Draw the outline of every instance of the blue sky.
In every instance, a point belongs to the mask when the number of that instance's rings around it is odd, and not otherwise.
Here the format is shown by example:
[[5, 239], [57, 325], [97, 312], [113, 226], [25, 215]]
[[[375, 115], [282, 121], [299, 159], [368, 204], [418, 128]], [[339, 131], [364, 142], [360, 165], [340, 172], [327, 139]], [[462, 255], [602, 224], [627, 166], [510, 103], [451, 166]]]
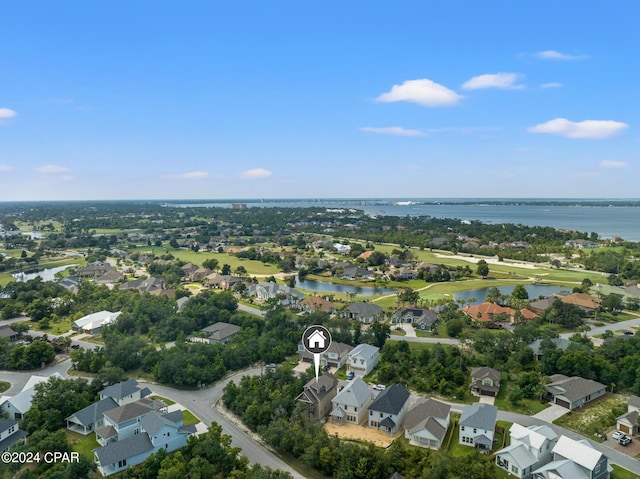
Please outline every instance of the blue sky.
[[263, 2], [28, 1], [5, 4], [0, 35], [0, 201], [25, 200], [103, 199], [409, 197], [638, 197], [640, 101], [639, 32], [637, 2], [617, 1], [599, 5], [576, 1], [324, 2]]

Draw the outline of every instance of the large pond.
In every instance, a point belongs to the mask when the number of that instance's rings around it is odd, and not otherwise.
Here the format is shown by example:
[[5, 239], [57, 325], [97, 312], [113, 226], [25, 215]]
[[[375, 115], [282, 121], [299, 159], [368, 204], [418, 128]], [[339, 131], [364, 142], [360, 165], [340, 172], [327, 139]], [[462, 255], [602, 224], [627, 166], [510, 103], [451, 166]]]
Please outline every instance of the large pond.
[[296, 288], [300, 288], [317, 292], [330, 293], [341, 293], [346, 294], [353, 293], [362, 296], [369, 296], [389, 294], [395, 294], [399, 291], [395, 289], [386, 287], [365, 287], [319, 281], [306, 279], [301, 281], [297, 276], [296, 278]]
[[[530, 299], [534, 299], [543, 296], [548, 296], [562, 292], [571, 292], [571, 288], [547, 285], [524, 285], [524, 286], [528, 293]], [[472, 298], [476, 298], [476, 302], [471, 304], [483, 303], [486, 299], [487, 293], [490, 287], [485, 288], [463, 291], [454, 294], [454, 299], [463, 299], [468, 300]], [[515, 286], [500, 286], [498, 288], [501, 294], [510, 295]]]
[[73, 264], [52, 268], [48, 268], [33, 272], [27, 273], [18, 273], [11, 275], [19, 281], [25, 282], [36, 278], [41, 277], [43, 281], [54, 281], [56, 273], [63, 271], [69, 268], [76, 267], [79, 265]]

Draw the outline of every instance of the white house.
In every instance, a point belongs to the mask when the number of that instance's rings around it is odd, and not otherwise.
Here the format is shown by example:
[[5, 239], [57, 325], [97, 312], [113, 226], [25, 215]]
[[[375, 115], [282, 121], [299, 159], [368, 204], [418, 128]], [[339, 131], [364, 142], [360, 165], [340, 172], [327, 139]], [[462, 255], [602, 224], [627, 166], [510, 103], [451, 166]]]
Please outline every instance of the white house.
[[552, 450], [556, 443], [557, 435], [550, 427], [545, 425], [525, 427], [519, 424], [513, 423], [510, 429], [510, 445], [496, 452], [496, 465], [519, 479], [530, 479], [534, 470], [550, 462], [552, 458]]
[[5, 452], [14, 444], [27, 436], [27, 432], [19, 430], [18, 421], [12, 420], [0, 419], [0, 452]]
[[346, 384], [331, 401], [332, 407], [331, 416], [334, 423], [342, 424], [344, 423], [361, 424], [366, 416], [367, 409], [373, 398], [372, 390], [368, 386], [361, 378], [357, 377]]
[[405, 436], [410, 442], [410, 444], [422, 447], [437, 449], [441, 447], [446, 435], [450, 422], [450, 414], [451, 406], [436, 400], [427, 397], [419, 400], [412, 409], [410, 409], [405, 420]]
[[553, 456], [553, 460], [545, 465], [533, 471], [532, 475], [532, 479], [609, 479], [612, 468], [608, 463], [608, 458], [602, 453], [597, 450], [585, 439], [578, 441], [569, 438], [565, 436], [561, 436], [552, 450]]
[[17, 420], [21, 420], [26, 412], [30, 409], [32, 402], [32, 398], [36, 391], [35, 386], [39, 383], [47, 381], [52, 377], [63, 379], [63, 377], [58, 373], [54, 373], [50, 377], [38, 376], [36, 375], [32, 376], [26, 384], [21, 392], [12, 397], [4, 396], [0, 399], [0, 412], [6, 413], [10, 419]]
[[111, 398], [120, 406], [142, 399], [151, 394], [151, 392], [148, 387], [140, 388], [137, 382], [134, 378], [129, 380], [112, 385], [100, 391], [100, 399]]
[[627, 413], [617, 418], [617, 429], [628, 435], [633, 436], [638, 434], [640, 430], [640, 397], [632, 395], [628, 399], [628, 408]]
[[368, 344], [359, 344], [349, 353], [347, 362], [349, 371], [351, 371], [358, 376], [365, 376], [368, 374], [377, 366], [379, 357], [379, 348]]
[[71, 326], [74, 331], [81, 331], [90, 334], [98, 334], [101, 330], [103, 326], [113, 323], [122, 312], [118, 312], [101, 311], [87, 315], [73, 322]]
[[476, 448], [484, 452], [488, 452], [492, 449], [498, 408], [492, 405], [481, 403], [475, 403], [470, 406], [463, 407], [459, 423], [459, 444]]

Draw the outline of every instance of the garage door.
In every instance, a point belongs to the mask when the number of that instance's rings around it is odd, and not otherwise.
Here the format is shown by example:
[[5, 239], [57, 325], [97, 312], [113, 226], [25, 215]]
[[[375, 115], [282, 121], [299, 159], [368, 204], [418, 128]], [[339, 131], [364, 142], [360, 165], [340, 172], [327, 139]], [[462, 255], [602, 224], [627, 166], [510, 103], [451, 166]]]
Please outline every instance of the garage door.
[[555, 401], [555, 403], [568, 409], [570, 409], [570, 403], [566, 401], [556, 398]]
[[619, 424], [619, 430], [627, 434], [630, 434], [630, 428], [628, 426], [621, 424]]

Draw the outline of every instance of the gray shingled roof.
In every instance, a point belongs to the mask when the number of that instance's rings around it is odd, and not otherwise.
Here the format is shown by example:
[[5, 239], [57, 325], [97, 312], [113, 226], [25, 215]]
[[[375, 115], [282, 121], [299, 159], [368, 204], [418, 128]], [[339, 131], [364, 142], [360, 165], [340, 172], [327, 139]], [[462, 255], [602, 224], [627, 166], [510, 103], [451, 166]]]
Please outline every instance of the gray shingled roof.
[[631, 395], [628, 400], [628, 405], [633, 407], [640, 408], [640, 397], [633, 395]]
[[405, 420], [405, 428], [411, 431], [415, 428], [428, 420], [428, 418], [438, 418], [445, 419], [450, 412], [451, 406], [431, 398], [425, 398], [427, 399], [422, 399], [409, 411]]
[[390, 414], [398, 414], [404, 406], [409, 398], [410, 394], [408, 390], [401, 384], [394, 384], [383, 391], [379, 394], [369, 407], [370, 410]]
[[470, 376], [474, 379], [482, 379], [488, 377], [493, 381], [499, 383], [501, 378], [501, 372], [489, 367], [477, 367], [472, 370]]
[[[165, 425], [171, 426], [177, 428], [179, 428], [175, 421], [171, 420], [167, 415], [163, 415], [155, 411], [152, 411], [141, 418], [140, 425], [145, 432], [151, 437], [155, 436]], [[179, 416], [182, 420], [182, 412], [181, 411]]]
[[497, 416], [498, 408], [492, 405], [481, 403], [475, 403], [470, 406], [463, 407], [462, 413], [459, 424], [466, 427], [472, 427], [487, 430], [494, 430]]
[[140, 389], [136, 380], [134, 379], [129, 379], [129, 380], [115, 384], [104, 389], [100, 392], [101, 396], [109, 397], [113, 398], [117, 401], [132, 394], [136, 392]]
[[568, 378], [564, 377], [560, 378], [557, 377], [561, 375], [551, 376], [553, 382], [546, 385], [547, 391], [555, 396], [564, 396], [572, 403], [595, 393], [605, 388], [603, 384], [576, 376]]
[[376, 304], [366, 303], [353, 303], [347, 307], [346, 310], [351, 313], [366, 317], [376, 316], [382, 312], [382, 308]]
[[103, 414], [117, 424], [124, 422], [128, 420], [148, 413], [153, 410], [151, 406], [148, 406], [139, 402], [132, 402], [108, 411]]
[[241, 330], [241, 327], [233, 324], [222, 322], [218, 322], [202, 329], [203, 332], [209, 333], [209, 337], [213, 339], [218, 341], [222, 341], [227, 338], [236, 334]]
[[94, 451], [103, 467], [117, 463], [122, 460], [126, 459], [145, 452], [153, 450], [153, 445], [147, 434], [138, 434], [123, 440], [110, 443], [105, 446], [98, 448]]
[[87, 427], [96, 422], [97, 420], [102, 419], [104, 412], [118, 407], [118, 405], [111, 397], [107, 397], [95, 403], [94, 403], [70, 416], [65, 420], [70, 420], [75, 417], [75, 421], [86, 427]]
[[26, 432], [18, 429], [18, 421], [10, 420], [0, 419], [0, 433], [7, 431], [11, 426], [15, 426], [17, 430], [1, 441], [0, 442], [0, 452], [7, 450], [14, 444], [27, 436]]

